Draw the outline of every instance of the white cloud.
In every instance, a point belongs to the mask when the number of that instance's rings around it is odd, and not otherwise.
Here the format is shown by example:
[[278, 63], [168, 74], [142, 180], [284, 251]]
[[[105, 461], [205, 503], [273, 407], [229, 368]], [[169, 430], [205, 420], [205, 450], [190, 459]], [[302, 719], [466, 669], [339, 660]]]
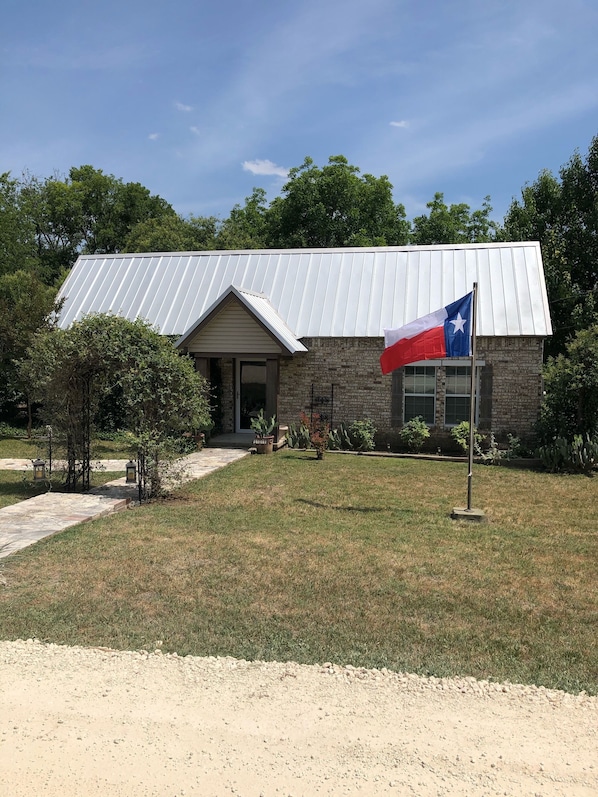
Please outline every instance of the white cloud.
[[277, 165], [271, 161], [266, 159], [256, 159], [256, 160], [242, 162], [243, 169], [257, 175], [273, 175], [283, 177], [288, 177], [288, 169]]
[[400, 121], [391, 121], [389, 125], [395, 127], [400, 128], [406, 128], [408, 127], [408, 123], [405, 119]]
[[160, 134], [158, 133], [152, 133], [148, 135], [148, 139], [153, 141], [157, 140], [160, 136]]
[[193, 110], [193, 106], [187, 105], [177, 101], [177, 102], [174, 103], [176, 110], [183, 112], [190, 112]]
[[201, 132], [199, 127], [195, 126], [191, 126], [190, 129], [190, 131], [196, 135], [200, 135]]

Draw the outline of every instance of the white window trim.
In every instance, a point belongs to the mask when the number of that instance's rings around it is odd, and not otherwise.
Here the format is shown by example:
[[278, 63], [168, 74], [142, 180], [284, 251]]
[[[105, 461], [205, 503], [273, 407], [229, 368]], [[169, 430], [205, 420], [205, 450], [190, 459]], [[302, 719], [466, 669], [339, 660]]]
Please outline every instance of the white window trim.
[[426, 423], [429, 428], [433, 428], [435, 425], [438, 398], [437, 393], [437, 385], [438, 367], [436, 363], [440, 361], [428, 361], [430, 360], [414, 363], [410, 363], [404, 368], [419, 367], [427, 367], [434, 368], [434, 390], [433, 394], [413, 393], [407, 393], [404, 384], [403, 387], [403, 395], [402, 399], [403, 403], [403, 423], [407, 423], [406, 417], [405, 406], [407, 396], [413, 396], [426, 397], [433, 396], [433, 412], [434, 422], [430, 424], [427, 420]]
[[[475, 392], [478, 399], [475, 404], [475, 417], [474, 421], [476, 428], [479, 424], [479, 413], [480, 373], [480, 363], [476, 359], [476, 372], [475, 377], [476, 379]], [[446, 420], [446, 401], [448, 395], [446, 391], [446, 369], [445, 372], [445, 387], [444, 396], [443, 419], [443, 428], [448, 429], [452, 429], [459, 425], [455, 423], [448, 423]], [[447, 367], [471, 367], [471, 358], [467, 361], [458, 361], [454, 358]], [[468, 392], [467, 394], [450, 394], [456, 396], [463, 397], [463, 396], [471, 398]]]

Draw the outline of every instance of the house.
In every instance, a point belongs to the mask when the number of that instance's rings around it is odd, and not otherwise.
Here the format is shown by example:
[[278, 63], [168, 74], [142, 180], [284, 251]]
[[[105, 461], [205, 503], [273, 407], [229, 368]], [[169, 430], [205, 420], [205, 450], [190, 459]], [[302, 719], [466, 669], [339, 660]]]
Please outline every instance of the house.
[[478, 284], [477, 343], [477, 426], [503, 436], [509, 433], [525, 437], [532, 433], [542, 398], [543, 340], [552, 333], [540, 246], [533, 242], [397, 247], [99, 255], [80, 256], [61, 289], [59, 298], [64, 300], [58, 324], [64, 328], [89, 313], [114, 313], [132, 320], [141, 316], [174, 341], [177, 348], [195, 359], [196, 368], [211, 381], [216, 399], [216, 423], [223, 432], [249, 431], [251, 418], [260, 407], [286, 424], [296, 422], [301, 411], [318, 412], [336, 424], [370, 417], [378, 430], [379, 441], [392, 443], [404, 421], [421, 414], [441, 439], [458, 422], [469, 417], [470, 359], [417, 362], [383, 377], [378, 360], [383, 349], [383, 329], [397, 327], [444, 306], [470, 291], [475, 280]]

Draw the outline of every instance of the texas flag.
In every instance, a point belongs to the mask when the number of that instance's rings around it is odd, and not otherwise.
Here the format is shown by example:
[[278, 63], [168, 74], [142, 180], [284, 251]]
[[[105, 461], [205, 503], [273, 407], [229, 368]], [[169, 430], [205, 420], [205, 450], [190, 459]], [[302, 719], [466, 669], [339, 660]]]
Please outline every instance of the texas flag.
[[384, 330], [385, 349], [380, 358], [382, 373], [387, 374], [407, 364], [424, 360], [448, 357], [465, 357], [470, 356], [472, 299], [473, 293], [469, 294], [434, 312], [415, 320], [400, 328]]

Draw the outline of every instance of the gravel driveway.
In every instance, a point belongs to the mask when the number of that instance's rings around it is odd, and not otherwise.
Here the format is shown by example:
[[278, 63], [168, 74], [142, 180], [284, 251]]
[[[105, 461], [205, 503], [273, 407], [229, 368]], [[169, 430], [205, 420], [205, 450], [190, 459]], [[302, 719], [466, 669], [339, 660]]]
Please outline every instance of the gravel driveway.
[[182, 657], [161, 654], [61, 647], [30, 641], [0, 642], [0, 793], [15, 797], [41, 795], [48, 797], [211, 795], [275, 796], [324, 795], [538, 795], [598, 795], [598, 698], [527, 687], [479, 682], [472, 679], [436, 679], [381, 671], [288, 663], [252, 663], [230, 659]]

